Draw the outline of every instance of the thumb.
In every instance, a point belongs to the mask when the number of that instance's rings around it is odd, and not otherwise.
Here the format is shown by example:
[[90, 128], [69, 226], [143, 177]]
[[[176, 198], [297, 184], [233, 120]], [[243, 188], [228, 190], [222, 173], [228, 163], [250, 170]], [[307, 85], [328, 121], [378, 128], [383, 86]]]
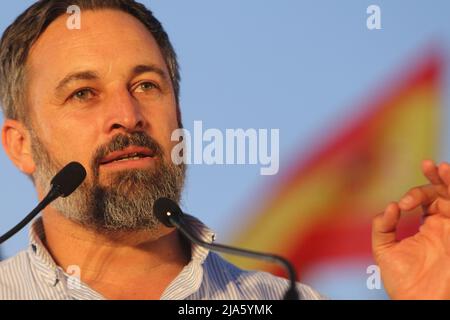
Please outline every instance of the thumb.
[[373, 219], [372, 228], [372, 248], [375, 259], [381, 254], [383, 250], [390, 247], [394, 245], [398, 242], [396, 236], [396, 231], [400, 218], [400, 208], [396, 202], [391, 202], [386, 208], [384, 212], [378, 215]]

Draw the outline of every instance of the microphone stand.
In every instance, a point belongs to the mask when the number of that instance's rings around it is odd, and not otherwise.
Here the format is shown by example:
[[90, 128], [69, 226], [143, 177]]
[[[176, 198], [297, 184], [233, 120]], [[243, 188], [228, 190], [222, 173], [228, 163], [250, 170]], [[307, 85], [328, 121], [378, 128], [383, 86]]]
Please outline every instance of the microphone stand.
[[234, 255], [238, 255], [249, 258], [263, 260], [273, 263], [281, 264], [286, 270], [289, 276], [290, 286], [286, 292], [283, 299], [286, 300], [298, 300], [299, 296], [296, 285], [297, 277], [296, 271], [288, 260], [278, 255], [261, 253], [249, 250], [237, 248], [217, 243], [214, 244], [208, 243], [200, 239], [190, 232], [180, 215], [176, 214], [172, 215], [171, 212], [166, 212], [169, 222], [184, 234], [189, 240], [196, 244], [211, 250]]
[[83, 166], [77, 162], [71, 162], [58, 172], [52, 180], [51, 183], [51, 189], [43, 200], [21, 221], [17, 225], [0, 237], [0, 244], [6, 241], [28, 224], [41, 211], [60, 196], [65, 197], [69, 196], [72, 192], [76, 190], [84, 180], [86, 176], [86, 172]]
[[58, 185], [50, 190], [46, 197], [21, 221], [14, 227], [0, 237], [0, 245], [14, 235], [24, 227], [36, 216], [46, 207], [53, 201], [61, 195]]

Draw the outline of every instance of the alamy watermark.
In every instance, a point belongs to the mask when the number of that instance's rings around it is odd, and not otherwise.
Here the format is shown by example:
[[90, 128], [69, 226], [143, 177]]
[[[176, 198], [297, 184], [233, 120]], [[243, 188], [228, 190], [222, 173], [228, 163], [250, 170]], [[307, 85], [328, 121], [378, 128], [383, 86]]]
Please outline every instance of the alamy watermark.
[[192, 164], [199, 165], [203, 164], [210, 165], [260, 165], [260, 175], [274, 175], [278, 173], [279, 169], [279, 129], [227, 129], [224, 132], [215, 128], [211, 128], [204, 130], [202, 121], [194, 121], [194, 129], [192, 133], [186, 129], [177, 129], [172, 133], [171, 140], [179, 143], [172, 149], [171, 156], [173, 163], [178, 164]]
[[371, 265], [367, 267], [366, 272], [369, 275], [366, 281], [366, 285], [369, 290], [377, 290], [381, 289], [381, 282], [382, 284], [381, 278], [381, 274], [379, 266], [375, 265]]
[[70, 15], [66, 21], [66, 27], [70, 30], [80, 30], [81, 28], [81, 10], [79, 6], [75, 5], [72, 5], [68, 7], [66, 12]]
[[377, 5], [371, 5], [367, 7], [366, 13], [369, 14], [369, 15], [366, 21], [366, 25], [369, 30], [378, 30], [382, 29], [381, 24], [381, 8]]
[[66, 272], [68, 276], [67, 279], [67, 285], [68, 289], [80, 289], [81, 287], [81, 270], [79, 266], [77, 265], [69, 265], [67, 268]]

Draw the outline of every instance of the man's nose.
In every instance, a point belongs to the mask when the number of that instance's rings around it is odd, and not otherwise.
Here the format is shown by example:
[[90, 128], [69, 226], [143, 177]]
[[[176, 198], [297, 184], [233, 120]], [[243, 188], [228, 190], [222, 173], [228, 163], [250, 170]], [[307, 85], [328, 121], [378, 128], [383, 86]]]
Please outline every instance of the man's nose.
[[146, 121], [142, 111], [142, 107], [139, 103], [130, 93], [126, 88], [118, 89], [108, 98], [103, 111], [105, 115], [104, 129], [107, 134], [112, 131], [121, 130], [128, 132], [133, 132], [137, 130], [142, 130], [146, 125]]

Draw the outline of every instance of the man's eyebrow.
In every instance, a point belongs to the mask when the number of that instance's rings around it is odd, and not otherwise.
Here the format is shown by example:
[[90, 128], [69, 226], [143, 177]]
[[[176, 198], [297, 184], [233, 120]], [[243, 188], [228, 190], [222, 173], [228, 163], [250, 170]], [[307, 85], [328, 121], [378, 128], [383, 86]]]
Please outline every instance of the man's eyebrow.
[[71, 73], [64, 77], [58, 84], [55, 90], [57, 92], [64, 88], [66, 86], [71, 82], [79, 80], [95, 80], [99, 78], [98, 74], [96, 72], [92, 71], [80, 71], [82, 72], [77, 72]]
[[[89, 71], [84, 71], [71, 73], [64, 77], [58, 84], [55, 90], [57, 93], [71, 82], [79, 80], [95, 80], [100, 79], [98, 75], [95, 71], [91, 71], [87, 70]], [[152, 72], [158, 74], [163, 80], [167, 80], [168, 76], [166, 72], [161, 68], [155, 65], [149, 65], [141, 64], [143, 65], [138, 65], [133, 68], [132, 73], [133, 76], [137, 76], [143, 73]]]
[[168, 76], [166, 72], [161, 68], [155, 65], [149, 64], [151, 65], [147, 65], [143, 64], [142, 65], [138, 65], [133, 68], [132, 75], [135, 76], [139, 75], [143, 73], [150, 72], [158, 74], [163, 80], [167, 80]]

